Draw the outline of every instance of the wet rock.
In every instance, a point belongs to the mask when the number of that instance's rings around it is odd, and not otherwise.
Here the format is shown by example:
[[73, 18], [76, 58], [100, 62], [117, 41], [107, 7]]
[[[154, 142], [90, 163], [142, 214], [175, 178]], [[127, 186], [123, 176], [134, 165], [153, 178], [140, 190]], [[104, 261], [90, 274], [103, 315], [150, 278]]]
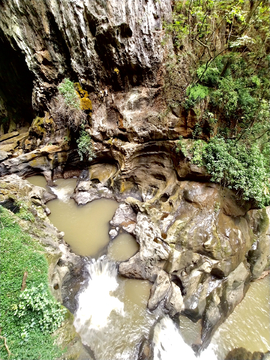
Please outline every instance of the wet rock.
[[166, 298], [168, 294], [171, 284], [169, 275], [164, 271], [160, 271], [158, 274], [154, 284], [151, 289], [151, 292], [150, 297], [148, 301], [148, 305], [149, 310], [153, 310], [156, 309], [160, 302]]
[[60, 360], [72, 359], [81, 360], [95, 360], [89, 353], [82, 343], [81, 339], [78, 333], [77, 334], [73, 322], [73, 316], [69, 313], [69, 319], [66, 320], [61, 328], [58, 329], [55, 333], [57, 339], [56, 344], [66, 350], [65, 351], [64, 355], [57, 359]]
[[149, 217], [142, 213], [138, 213], [137, 218], [137, 224], [135, 230], [136, 237], [138, 242], [140, 246], [140, 254], [141, 258], [146, 260], [148, 259], [152, 259], [156, 262], [160, 260], [166, 260], [169, 256], [170, 251], [168, 245], [165, 243], [163, 241], [160, 230], [157, 226], [155, 226]]
[[244, 348], [240, 347], [242, 348], [236, 348], [230, 351], [227, 355], [225, 359], [226, 360], [265, 360], [269, 358], [270, 354], [270, 352], [264, 353], [260, 352], [256, 352], [252, 353]]
[[202, 257], [200, 254], [196, 254], [190, 250], [177, 251], [179, 250], [172, 249], [170, 253], [170, 255], [167, 261], [164, 269], [170, 273], [173, 273], [191, 266], [195, 267], [195, 265], [199, 262]]
[[270, 207], [259, 210], [252, 210], [248, 213], [255, 240], [248, 254], [248, 260], [251, 266], [253, 278], [257, 279], [261, 275], [264, 270], [269, 270], [270, 266], [270, 228], [269, 224], [270, 216]]
[[153, 355], [153, 351], [151, 342], [149, 340], [145, 339], [141, 343], [139, 351], [138, 360], [148, 360], [152, 359]]
[[114, 230], [112, 238], [116, 237], [120, 230], [121, 229], [131, 234], [134, 234], [136, 225], [136, 220], [137, 216], [136, 214], [130, 205], [125, 203], [121, 203], [117, 209], [113, 217], [113, 218], [110, 222], [111, 229], [110, 232], [111, 235], [113, 230]]
[[217, 327], [223, 322], [225, 318], [229, 316], [237, 304], [239, 304], [243, 298], [248, 288], [250, 279], [250, 273], [246, 264], [243, 261], [227, 278], [220, 282], [218, 286], [211, 292], [207, 298], [207, 305], [203, 317], [202, 336], [202, 340], [205, 347], [210, 343], [211, 336]]
[[211, 186], [210, 184], [206, 184], [202, 186], [201, 184], [192, 182], [187, 189], [183, 191], [183, 196], [185, 200], [191, 203], [193, 203], [201, 207], [212, 207], [213, 202], [216, 202], [218, 199], [218, 190], [214, 184]]
[[71, 196], [76, 202], [79, 205], [84, 205], [90, 202], [101, 198], [114, 199], [114, 195], [111, 189], [110, 189], [106, 186], [105, 186], [101, 183], [97, 183], [90, 180], [88, 181], [79, 181], [75, 189], [75, 193]]
[[89, 167], [89, 179], [93, 182], [101, 183], [102, 185], [106, 184], [109, 180], [113, 178], [117, 171], [117, 166], [113, 164], [106, 163], [102, 163], [98, 164], [95, 164]]
[[68, 160], [68, 153], [62, 151], [61, 147], [55, 146], [51, 146], [45, 146], [40, 149], [28, 153], [24, 153], [16, 157], [11, 158], [4, 161], [0, 163], [0, 176], [14, 173], [22, 177], [26, 177], [37, 174], [43, 173], [47, 173], [53, 169], [60, 165], [63, 174], [64, 168]]
[[252, 205], [248, 202], [244, 201], [238, 197], [237, 198], [236, 194], [228, 189], [224, 189], [223, 192], [221, 202], [222, 211], [223, 211], [225, 215], [231, 216], [233, 217], [244, 216], [250, 208], [251, 206]]
[[138, 252], [126, 262], [121, 262], [119, 266], [119, 273], [124, 276], [129, 278], [142, 279], [149, 280], [150, 282], [154, 282], [160, 270], [157, 266], [153, 265], [153, 260], [152, 262], [150, 258], [149, 261], [142, 260], [140, 256], [140, 253]]
[[179, 314], [184, 311], [185, 306], [183, 302], [183, 299], [182, 294], [180, 289], [175, 283], [171, 282], [171, 286], [169, 292], [165, 305], [165, 307], [169, 312], [170, 316], [173, 317], [177, 314]]
[[0, 151], [0, 162], [1, 162], [7, 159], [9, 155], [9, 153], [5, 151], [1, 150]]
[[204, 273], [198, 270], [193, 270], [189, 276], [180, 275], [185, 294], [184, 297], [185, 313], [191, 320], [196, 321], [201, 318], [204, 312], [206, 305], [206, 301], [210, 279], [210, 277], [205, 275]]

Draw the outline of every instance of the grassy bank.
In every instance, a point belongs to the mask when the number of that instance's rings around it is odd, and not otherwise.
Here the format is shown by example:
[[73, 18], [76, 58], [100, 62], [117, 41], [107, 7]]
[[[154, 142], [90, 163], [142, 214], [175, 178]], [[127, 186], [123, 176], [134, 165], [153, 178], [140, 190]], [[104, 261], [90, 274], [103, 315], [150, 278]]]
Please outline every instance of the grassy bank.
[[16, 359], [20, 360], [31, 359], [35, 360], [40, 359], [46, 360], [58, 358], [62, 352], [54, 344], [54, 339], [52, 334], [62, 322], [64, 318], [64, 309], [54, 299], [50, 293], [48, 282], [48, 264], [42, 247], [27, 234], [23, 231], [19, 225], [20, 218], [4, 208], [0, 206], [0, 227], [1, 263], [0, 268], [1, 272], [0, 293], [1, 312], [0, 319], [0, 357], [2, 360], [9, 359]]

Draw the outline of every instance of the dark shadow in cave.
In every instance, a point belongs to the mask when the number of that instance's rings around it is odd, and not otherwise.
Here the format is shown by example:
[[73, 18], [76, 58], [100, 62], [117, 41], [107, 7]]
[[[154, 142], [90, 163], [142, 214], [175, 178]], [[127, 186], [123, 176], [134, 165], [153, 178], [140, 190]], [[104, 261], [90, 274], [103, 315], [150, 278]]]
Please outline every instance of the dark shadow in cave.
[[6, 109], [6, 113], [0, 111], [0, 125], [4, 124], [4, 132], [8, 132], [9, 125], [12, 118], [15, 123], [22, 125], [31, 123], [34, 116], [33, 112], [32, 103], [33, 76], [27, 66], [24, 55], [15, 43], [10, 44], [3, 32], [1, 28], [0, 31], [0, 98], [2, 98], [4, 107]]

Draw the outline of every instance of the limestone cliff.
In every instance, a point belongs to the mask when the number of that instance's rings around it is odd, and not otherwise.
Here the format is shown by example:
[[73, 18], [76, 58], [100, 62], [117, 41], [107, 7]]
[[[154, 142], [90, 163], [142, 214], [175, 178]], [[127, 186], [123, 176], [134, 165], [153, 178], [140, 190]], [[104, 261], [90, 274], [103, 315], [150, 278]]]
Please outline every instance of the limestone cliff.
[[[55, 92], [56, 86], [64, 77], [68, 77], [83, 84], [89, 92], [103, 90], [106, 86], [116, 91], [126, 91], [133, 86], [148, 84], [155, 86], [159, 83], [161, 67], [164, 60], [165, 49], [161, 44], [163, 37], [162, 22], [171, 18], [171, 0], [162, 1], [148, 0], [97, 0], [93, 1], [85, 0], [70, 1], [66, 0], [24, 1], [7, 0], [0, 2], [0, 28], [1, 56], [0, 60], [1, 70], [1, 117], [8, 117], [17, 115], [17, 120], [31, 121], [31, 101], [35, 111], [39, 112], [45, 109], [48, 100]], [[20, 113], [15, 115], [15, 109]]]

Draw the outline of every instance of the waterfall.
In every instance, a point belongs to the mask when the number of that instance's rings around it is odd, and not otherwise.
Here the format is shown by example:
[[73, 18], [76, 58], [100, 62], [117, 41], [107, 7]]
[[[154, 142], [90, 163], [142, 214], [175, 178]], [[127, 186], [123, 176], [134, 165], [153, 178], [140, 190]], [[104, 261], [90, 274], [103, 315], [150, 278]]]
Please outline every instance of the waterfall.
[[179, 360], [183, 359], [188, 360], [215, 360], [217, 359], [214, 352], [214, 349], [210, 347], [208, 348], [197, 357], [190, 346], [185, 343], [181, 335], [179, 330], [175, 324], [169, 316], [164, 316], [156, 325], [154, 331], [153, 341], [154, 353], [154, 360]]
[[[77, 296], [78, 306], [75, 316], [74, 325], [77, 331], [80, 335], [83, 343], [91, 348], [94, 353], [97, 360], [136, 360], [138, 355], [137, 350], [142, 338], [140, 335], [144, 329], [144, 333], [149, 335], [149, 331], [154, 322], [154, 314], [150, 315], [144, 314], [145, 318], [149, 317], [143, 326], [135, 322], [128, 310], [124, 309], [125, 304], [119, 298], [119, 284], [117, 280], [117, 268], [116, 263], [110, 260], [105, 255], [95, 260], [90, 260], [86, 267], [89, 275], [88, 281]], [[153, 360], [198, 360], [191, 347], [184, 342], [178, 328], [169, 316], [165, 316], [155, 325], [153, 337]], [[208, 349], [199, 356], [199, 360], [217, 360], [212, 349]]]
[[89, 274], [89, 280], [86, 287], [78, 296], [78, 309], [75, 314], [75, 320], [74, 324], [76, 329], [81, 335], [88, 331], [89, 328], [99, 330], [107, 325], [109, 317], [112, 311], [117, 312], [123, 316], [124, 314], [124, 304], [112, 294], [118, 288], [117, 275], [117, 268], [115, 263], [110, 261], [104, 256], [92, 261], [87, 266], [87, 270]]
[[57, 197], [60, 200], [66, 203], [70, 200], [70, 199], [71, 194], [72, 196], [73, 190], [72, 188], [71, 190], [69, 186], [63, 187], [57, 187], [51, 186], [50, 189]]

